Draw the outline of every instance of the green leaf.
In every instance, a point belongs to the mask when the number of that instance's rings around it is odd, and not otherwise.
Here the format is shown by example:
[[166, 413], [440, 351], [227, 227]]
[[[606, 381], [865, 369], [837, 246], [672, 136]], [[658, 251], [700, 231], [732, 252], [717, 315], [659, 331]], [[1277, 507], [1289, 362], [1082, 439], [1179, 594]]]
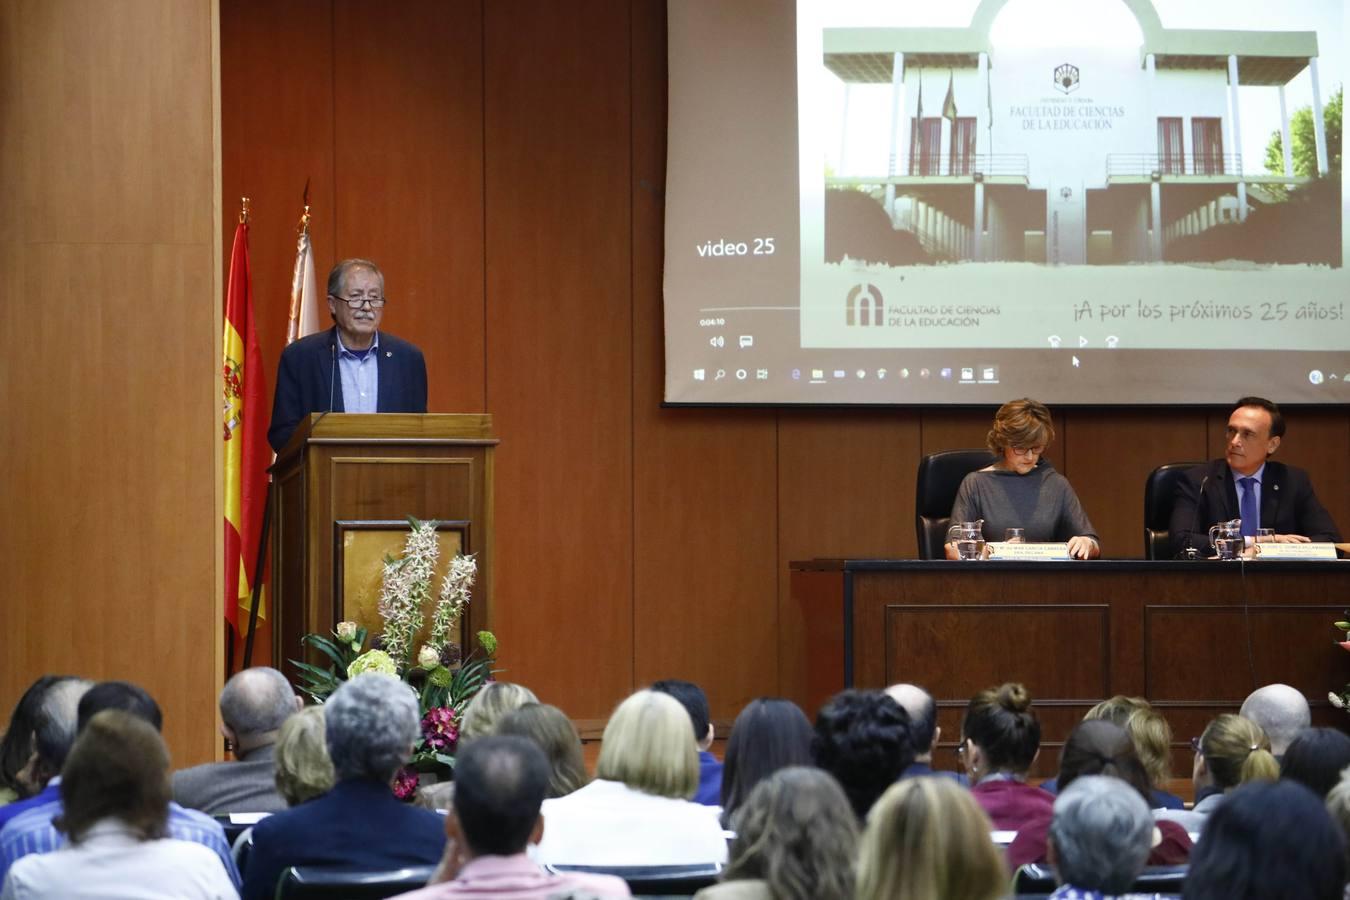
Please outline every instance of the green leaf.
[[1350, 631], [1350, 621], [1338, 621], [1334, 623], [1334, 627], [1341, 630], [1346, 631]]
[[316, 649], [332, 660], [335, 665], [344, 670], [351, 661], [339, 646], [332, 641], [316, 634], [307, 634], [302, 640], [302, 644], [308, 644]]
[[439, 752], [433, 752], [431, 755], [436, 761], [451, 768], [453, 768], [455, 764], [455, 757]]

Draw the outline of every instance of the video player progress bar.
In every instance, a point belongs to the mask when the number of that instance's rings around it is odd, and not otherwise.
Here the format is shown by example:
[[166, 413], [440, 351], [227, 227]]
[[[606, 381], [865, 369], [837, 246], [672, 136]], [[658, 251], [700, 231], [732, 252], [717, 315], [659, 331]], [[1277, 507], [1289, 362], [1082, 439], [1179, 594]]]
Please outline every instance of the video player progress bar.
[[739, 306], [735, 307], [716, 307], [700, 308], [699, 312], [747, 311], [793, 311], [800, 310], [801, 306]]

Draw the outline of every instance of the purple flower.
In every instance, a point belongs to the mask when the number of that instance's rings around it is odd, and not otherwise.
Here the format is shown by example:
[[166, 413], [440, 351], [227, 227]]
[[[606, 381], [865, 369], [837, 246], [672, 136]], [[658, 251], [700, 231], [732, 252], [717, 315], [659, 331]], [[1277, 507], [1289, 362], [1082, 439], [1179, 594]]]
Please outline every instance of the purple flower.
[[404, 766], [395, 775], [392, 789], [395, 796], [402, 801], [411, 801], [419, 784], [419, 774], [409, 766]]
[[455, 710], [449, 707], [435, 707], [428, 710], [422, 719], [421, 724], [422, 734], [428, 746], [436, 750], [442, 750], [452, 746], [457, 742], [458, 736]]

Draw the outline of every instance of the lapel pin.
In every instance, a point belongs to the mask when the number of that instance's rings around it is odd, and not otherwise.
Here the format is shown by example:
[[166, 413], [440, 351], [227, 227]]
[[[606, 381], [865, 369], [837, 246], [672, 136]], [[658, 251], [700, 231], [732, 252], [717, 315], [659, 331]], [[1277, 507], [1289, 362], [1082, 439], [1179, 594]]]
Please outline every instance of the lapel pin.
[[392, 358], [392, 352], [390, 351], [386, 351], [386, 358]]

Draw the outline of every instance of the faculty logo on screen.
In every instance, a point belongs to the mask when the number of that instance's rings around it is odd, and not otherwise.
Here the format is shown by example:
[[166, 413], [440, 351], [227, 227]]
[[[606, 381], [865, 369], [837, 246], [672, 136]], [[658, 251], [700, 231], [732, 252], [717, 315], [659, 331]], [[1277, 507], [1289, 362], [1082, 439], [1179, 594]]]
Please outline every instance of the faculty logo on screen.
[[884, 301], [881, 293], [875, 285], [868, 283], [861, 283], [856, 285], [848, 292], [846, 302], [846, 325], [851, 326], [882, 326], [884, 319]]
[[1077, 66], [1067, 63], [1063, 63], [1056, 67], [1053, 74], [1054, 88], [1067, 95], [1077, 89], [1080, 82], [1080, 73]]

